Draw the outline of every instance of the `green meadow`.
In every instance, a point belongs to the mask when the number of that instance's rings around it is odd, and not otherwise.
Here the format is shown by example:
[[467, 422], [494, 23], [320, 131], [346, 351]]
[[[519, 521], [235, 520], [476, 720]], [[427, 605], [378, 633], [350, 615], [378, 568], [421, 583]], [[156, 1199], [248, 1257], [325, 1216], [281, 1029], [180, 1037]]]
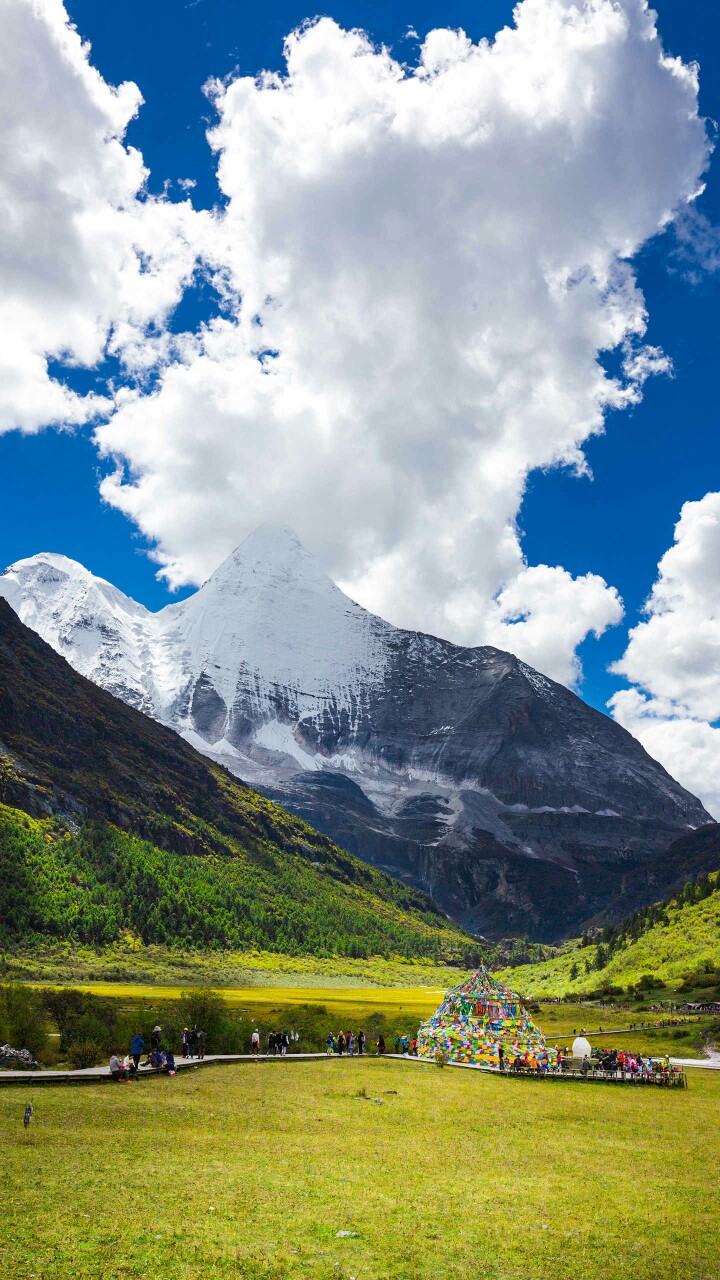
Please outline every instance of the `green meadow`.
[[[717, 1199], [714, 1173], [720, 1160], [720, 1074], [692, 1070], [688, 1091], [501, 1078], [403, 1061], [335, 1059], [301, 1063], [276, 1061], [212, 1067], [132, 1084], [0, 1089], [4, 1186], [0, 1254], [4, 1273], [22, 1280], [119, 1280], [126, 1276], [266, 1280], [543, 1280], [548, 1276], [628, 1274], [635, 1280], [670, 1280], [717, 1275]], [[30, 1095], [36, 1111], [28, 1134], [21, 1120]]]

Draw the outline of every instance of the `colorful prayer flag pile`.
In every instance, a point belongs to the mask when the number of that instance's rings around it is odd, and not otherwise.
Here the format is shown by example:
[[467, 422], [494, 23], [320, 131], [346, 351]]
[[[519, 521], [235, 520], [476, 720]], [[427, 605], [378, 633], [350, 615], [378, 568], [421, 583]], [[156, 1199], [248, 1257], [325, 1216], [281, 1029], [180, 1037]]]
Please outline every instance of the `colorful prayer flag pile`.
[[434, 1058], [438, 1052], [444, 1053], [449, 1061], [470, 1063], [492, 1067], [499, 1067], [501, 1047], [505, 1064], [510, 1066], [517, 1056], [527, 1057], [527, 1064], [542, 1069], [555, 1069], [557, 1052], [547, 1048], [542, 1032], [532, 1023], [518, 996], [500, 983], [492, 981], [484, 965], [462, 983], [449, 990], [435, 1014], [420, 1027], [418, 1035], [418, 1057]]

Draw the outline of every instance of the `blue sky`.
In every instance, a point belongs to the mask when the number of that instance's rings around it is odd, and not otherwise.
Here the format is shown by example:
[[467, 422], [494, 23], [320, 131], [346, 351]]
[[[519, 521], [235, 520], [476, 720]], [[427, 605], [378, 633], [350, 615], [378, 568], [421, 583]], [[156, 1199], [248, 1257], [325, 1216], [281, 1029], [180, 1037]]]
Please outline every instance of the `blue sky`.
[[[682, 505], [720, 487], [720, 445], [716, 424], [720, 273], [680, 252], [672, 229], [647, 243], [634, 263], [650, 316], [646, 341], [661, 347], [673, 361], [674, 375], [650, 378], [640, 404], [607, 413], [605, 434], [584, 445], [593, 478], [578, 478], [568, 468], [531, 472], [519, 516], [523, 551], [529, 564], [563, 565], [572, 575], [598, 574], [619, 591], [625, 603], [626, 622], [582, 643], [583, 697], [601, 708], [622, 681], [606, 672], [607, 664], [621, 656], [672, 536]], [[204, 135], [216, 116], [202, 89], [207, 79], [283, 69], [282, 38], [315, 11], [303, 3], [256, 5], [218, 0], [126, 2], [121, 6], [100, 5], [94, 0], [67, 0], [67, 8], [81, 35], [92, 43], [92, 63], [108, 83], [136, 82], [145, 102], [128, 128], [126, 142], [139, 149], [150, 172], [149, 190], [160, 194], [166, 180], [193, 179], [191, 198], [196, 209], [211, 209], [220, 202], [215, 160]], [[172, 598], [145, 552], [150, 542], [125, 515], [100, 500], [97, 482], [111, 467], [98, 457], [90, 424], [69, 430], [49, 429], [30, 436], [11, 431], [0, 436], [0, 563], [42, 550], [59, 551], [78, 559], [154, 609]], [[421, 39], [434, 27], [462, 27], [475, 42], [513, 21], [510, 3], [378, 4], [345, 1], [323, 9], [344, 28], [363, 27], [375, 41], [387, 44], [398, 60], [414, 60], [419, 44], [405, 33], [412, 27]], [[700, 64], [700, 110], [704, 116], [720, 120], [720, 11], [705, 0], [660, 0], [658, 26], [667, 51]], [[191, 330], [208, 314], [208, 289], [188, 290], [170, 327]], [[720, 221], [716, 160], [698, 206], [713, 223]], [[62, 377], [81, 391], [102, 383], [109, 367], [98, 370], [63, 370]], [[171, 199], [180, 198], [179, 188], [170, 187]]]

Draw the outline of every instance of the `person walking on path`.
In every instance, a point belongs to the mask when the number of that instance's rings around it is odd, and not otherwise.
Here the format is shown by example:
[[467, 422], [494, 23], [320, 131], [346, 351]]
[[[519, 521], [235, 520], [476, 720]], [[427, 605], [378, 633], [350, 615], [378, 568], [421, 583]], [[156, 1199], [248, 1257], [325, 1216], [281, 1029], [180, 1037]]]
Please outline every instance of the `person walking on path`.
[[361, 1030], [358, 1035], [358, 1055], [363, 1057], [365, 1050], [366, 1042], [366, 1038], [365, 1034], [363, 1030]]
[[327, 1056], [331, 1056], [335, 1050], [335, 1043], [334, 1036], [331, 1031], [326, 1038], [326, 1050]]
[[256, 1028], [252, 1033], [251, 1040], [251, 1053], [254, 1055], [258, 1055], [260, 1050], [260, 1039], [259, 1032]]
[[131, 1053], [136, 1073], [139, 1067], [140, 1058], [145, 1048], [145, 1043], [139, 1031], [132, 1039], [131, 1044]]
[[194, 1026], [188, 1030], [187, 1041], [188, 1055], [191, 1059], [196, 1056], [198, 1044], [197, 1034], [197, 1030]]
[[355, 1048], [355, 1038], [354, 1033], [350, 1032], [347, 1039], [347, 1051], [349, 1056], [353, 1056]]
[[341, 1030], [338, 1034], [336, 1043], [337, 1047], [337, 1052], [339, 1056], [342, 1056], [345, 1049], [345, 1035]]
[[381, 1056], [385, 1054], [385, 1043], [384, 1038], [381, 1033], [378, 1039], [376, 1045], [377, 1054]]
[[497, 1052], [498, 1052], [498, 1068], [501, 1073], [504, 1069], [504, 1048], [503, 1044], [499, 1044]]
[[285, 1058], [289, 1045], [289, 1037], [287, 1032], [283, 1031], [280, 1038], [280, 1042], [281, 1056]]
[[207, 1033], [203, 1030], [199, 1030], [197, 1035], [198, 1055], [198, 1059], [204, 1059], [207, 1045]]
[[188, 1050], [188, 1038], [189, 1032], [186, 1026], [181, 1033], [182, 1057], [186, 1059], [189, 1055]]

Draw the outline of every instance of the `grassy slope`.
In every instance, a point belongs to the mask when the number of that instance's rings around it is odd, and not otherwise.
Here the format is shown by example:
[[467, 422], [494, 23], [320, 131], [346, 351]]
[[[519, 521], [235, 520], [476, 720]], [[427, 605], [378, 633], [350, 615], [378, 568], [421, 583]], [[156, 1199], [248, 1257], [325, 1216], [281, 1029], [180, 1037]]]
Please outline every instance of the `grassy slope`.
[[127, 929], [149, 943], [210, 948], [261, 948], [278, 953], [359, 956], [388, 955], [423, 956], [437, 960], [470, 961], [478, 947], [443, 916], [429, 898], [339, 850], [332, 842], [200, 756], [175, 734], [122, 703], [77, 674], [0, 600], [0, 803], [0, 888], [4, 892], [0, 921], [6, 944], [32, 936], [73, 938], [100, 946], [113, 942]]
[[[569, 944], [554, 956], [538, 964], [524, 965], [502, 971], [500, 977], [524, 993], [551, 995], [596, 990], [606, 981], [618, 986], [634, 985], [643, 975], [650, 974], [677, 988], [692, 971], [698, 972], [708, 965], [720, 966], [720, 874], [713, 877], [716, 887], [709, 897], [692, 904], [672, 902], [664, 906], [668, 922], [655, 924], [638, 938], [615, 951], [602, 969], [585, 973], [585, 960], [593, 967], [598, 949], [596, 945], [579, 947], [577, 943]], [[577, 980], [571, 981], [570, 971], [574, 962], [580, 970]]]
[[[695, 1071], [686, 1093], [496, 1079], [408, 1063], [333, 1062], [221, 1068], [133, 1085], [37, 1090], [30, 1137], [22, 1131], [23, 1091], [0, 1091], [0, 1138], [3, 1148], [4, 1198], [0, 1247], [6, 1274], [50, 1280], [117, 1280], [130, 1274], [167, 1275], [176, 1280], [351, 1280], [468, 1280], [545, 1280], [548, 1275], [630, 1275], [635, 1280], [676, 1280], [680, 1276], [713, 1276], [717, 1269], [716, 1205], [710, 1172], [720, 1160], [720, 1076]], [[363, 1086], [382, 1106], [355, 1096]], [[340, 1229], [357, 1235], [339, 1240]]]

